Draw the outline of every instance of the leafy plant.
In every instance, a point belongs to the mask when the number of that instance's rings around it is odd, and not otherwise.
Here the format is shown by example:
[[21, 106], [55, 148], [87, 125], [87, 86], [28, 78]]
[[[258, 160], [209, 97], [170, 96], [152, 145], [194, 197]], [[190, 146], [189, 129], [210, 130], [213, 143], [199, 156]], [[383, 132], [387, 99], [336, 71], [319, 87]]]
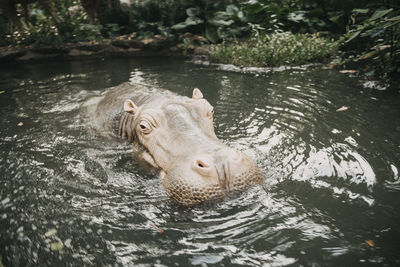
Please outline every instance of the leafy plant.
[[333, 55], [337, 52], [337, 43], [321, 37], [317, 34], [293, 34], [288, 31], [283, 33], [267, 34], [257, 37], [254, 36], [247, 41], [241, 42], [237, 41], [232, 43], [224, 43], [212, 46], [210, 50], [210, 56], [213, 62], [232, 64], [240, 66], [250, 66], [271, 67], [283, 65], [296, 65], [324, 60]]
[[21, 46], [33, 44], [35, 47], [46, 45], [59, 46], [62, 42], [57, 27], [52, 23], [50, 19], [45, 20], [41, 21], [35, 25], [29, 22], [23, 23], [24, 27], [23, 29], [15, 31], [11, 33], [6, 35], [5, 41], [9, 44], [14, 45], [21, 45]]
[[170, 28], [174, 30], [191, 30], [196, 29], [205, 35], [207, 39], [214, 43], [220, 40], [223, 40], [229, 37], [236, 37], [244, 33], [248, 28], [245, 23], [245, 18], [242, 11], [235, 5], [231, 4], [226, 6], [224, 10], [219, 10], [220, 6], [219, 3], [213, 3], [215, 4], [193, 7], [186, 9], [187, 19], [183, 22], [177, 23]]
[[396, 73], [400, 73], [400, 13], [398, 9], [390, 8], [366, 8], [353, 10], [352, 20], [354, 23], [349, 30], [340, 40], [345, 51], [350, 51], [351, 56], [343, 59], [342, 64], [349, 64], [364, 65], [363, 71], [369, 76], [380, 76], [384, 78], [392, 78]]

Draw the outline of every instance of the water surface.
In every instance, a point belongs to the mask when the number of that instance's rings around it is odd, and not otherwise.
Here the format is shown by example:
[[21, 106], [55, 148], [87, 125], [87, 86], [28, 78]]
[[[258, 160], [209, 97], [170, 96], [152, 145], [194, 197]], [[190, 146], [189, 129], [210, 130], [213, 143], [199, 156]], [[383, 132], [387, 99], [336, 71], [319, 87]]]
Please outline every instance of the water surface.
[[[398, 169], [400, 164], [400, 98], [398, 94], [364, 88], [361, 80], [328, 70], [294, 70], [261, 75], [228, 72], [168, 59], [109, 59], [101, 61], [67, 61], [0, 66], [0, 123], [0, 255], [5, 266], [80, 266], [84, 265], [177, 266], [199, 265], [204, 266], [344, 266], [359, 265], [394, 266], [400, 264], [400, 182]], [[144, 173], [132, 159], [129, 144], [100, 136], [88, 128], [87, 118], [83, 115], [81, 105], [89, 97], [128, 80], [161, 87], [188, 96], [196, 86], [215, 108], [215, 126], [218, 137], [231, 146], [243, 151], [256, 160], [265, 174], [266, 184], [216, 203], [189, 208], [180, 207], [170, 201], [155, 176]], [[51, 249], [51, 243], [64, 244], [62, 249]], [[339, 107], [348, 107], [346, 111], [336, 112]]]

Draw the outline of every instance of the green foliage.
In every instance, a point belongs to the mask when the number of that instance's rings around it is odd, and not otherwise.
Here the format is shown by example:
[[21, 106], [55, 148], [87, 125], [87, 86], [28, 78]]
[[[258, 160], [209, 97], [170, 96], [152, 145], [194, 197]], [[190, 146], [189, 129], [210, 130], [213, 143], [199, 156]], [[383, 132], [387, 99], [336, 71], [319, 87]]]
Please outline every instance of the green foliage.
[[185, 56], [196, 47], [193, 44], [188, 38], [184, 38], [183, 41], [182, 47], [183, 49], [183, 53]]
[[14, 45], [28, 45], [32, 44], [35, 46], [48, 45], [52, 45], [56, 46], [60, 45], [61, 41], [57, 27], [53, 24], [51, 20], [47, 18], [47, 19], [42, 20], [34, 25], [29, 22], [24, 25], [24, 29], [15, 31], [11, 33], [6, 35], [4, 41], [7, 44]]
[[342, 45], [342, 49], [346, 52], [344, 58], [339, 62], [343, 65], [363, 66], [363, 71], [369, 76], [382, 77], [392, 79], [400, 73], [400, 12], [398, 8], [369, 7], [361, 9], [354, 9], [352, 17], [353, 24], [347, 33], [341, 37], [340, 41]]
[[343, 32], [346, 25], [352, 9], [357, 5], [363, 5], [368, 1], [362, 0], [356, 1], [334, 0], [253, 0], [251, 1], [240, 1], [240, 7], [247, 21], [253, 24], [257, 24], [269, 32], [277, 32], [288, 31], [305, 33], [325, 31], [336, 32]]
[[130, 30], [138, 33], [138, 38], [141, 39], [148, 38], [154, 36], [155, 34], [159, 34], [167, 38], [171, 38], [173, 37], [170, 26], [174, 23], [175, 16], [183, 16], [184, 11], [178, 7], [180, 1], [168, 0], [164, 1], [150, 0], [146, 0], [142, 1], [137, 1], [133, 2], [131, 7], [129, 11], [131, 19], [131, 25]]
[[13, 45], [54, 46], [61, 46], [68, 42], [95, 41], [93, 40], [101, 41], [103, 38], [101, 31], [104, 27], [100, 25], [92, 25], [88, 23], [87, 15], [83, 10], [78, 1], [60, 1], [58, 3], [60, 11], [58, 15], [64, 21], [58, 26], [51, 17], [45, 14], [41, 7], [37, 4], [32, 5], [31, 15], [28, 21], [26, 18], [21, 19], [22, 27], [21, 29], [14, 29], [11, 31], [7, 30], [1, 34], [5, 38], [1, 38], [0, 45]]
[[212, 46], [210, 54], [212, 61], [220, 63], [231, 64], [242, 66], [250, 66], [271, 67], [283, 65], [296, 65], [324, 60], [333, 55], [337, 52], [337, 43], [321, 37], [317, 34], [292, 34], [288, 32], [283, 33], [268, 34], [263, 36], [255, 37], [243, 42], [224, 43]]
[[225, 6], [221, 5], [221, 2], [217, 2], [210, 4], [206, 1], [199, 1], [200, 6], [193, 7], [186, 9], [187, 17], [184, 22], [177, 23], [171, 27], [174, 30], [188, 30], [202, 33], [207, 39], [214, 43], [220, 40], [223, 40], [229, 37], [236, 37], [241, 35], [249, 29], [249, 28], [243, 13], [238, 6], [231, 4]]
[[[137, 32], [138, 38], [148, 38], [158, 33], [167, 38], [174, 38], [180, 33], [189, 32], [203, 35], [212, 42], [216, 42], [233, 38], [248, 36], [255, 30], [262, 30], [270, 33], [287, 31], [296, 32], [315, 32], [323, 30], [342, 31], [355, 4], [344, 0], [251, 0], [247, 1], [235, 0], [212, 1], [206, 0], [131, 0], [131, 6], [120, 9], [111, 9], [106, 7], [107, 0], [101, 0], [104, 11], [101, 17], [102, 23], [102, 29], [93, 28], [86, 26], [80, 27], [84, 24], [89, 24], [87, 16], [82, 7], [79, 0], [59, 0], [54, 1], [57, 13], [63, 22], [59, 27], [59, 37], [62, 42], [70, 42], [85, 41], [85, 36], [81, 31], [88, 30], [87, 40], [99, 40], [133, 32]], [[44, 17], [48, 18], [49, 14], [45, 13], [41, 5], [35, 3], [33, 7], [33, 15], [28, 21], [40, 31], [39, 26]], [[0, 26], [0, 35], [7, 32]], [[361, 6], [366, 0], [357, 1]]]
[[322, 31], [339, 32], [344, 32], [353, 8], [364, 5], [369, 1], [363, 0], [350, 2], [343, 0], [266, 0], [232, 1], [210, 1], [202, 0], [193, 2], [186, 10], [186, 16], [178, 23], [172, 26], [172, 29], [178, 31], [188, 31], [202, 34], [207, 37], [210, 41], [215, 42], [231, 38], [247, 36], [251, 33], [253, 29], [257, 29], [272, 33], [278, 33], [286, 31], [306, 33], [313, 33]]
[[[273, 66], [281, 64], [298, 64], [323, 59], [336, 52], [337, 46], [330, 41], [312, 33], [327, 32], [332, 36], [342, 35], [339, 41], [343, 52], [336, 62], [346, 67], [363, 66], [363, 71], [368, 75], [393, 79], [400, 71], [399, 63], [400, 53], [400, 3], [395, 0], [361, 0], [357, 1], [337, 0], [221, 0], [217, 1], [203, 0], [130, 0], [130, 6], [122, 5], [122, 8], [107, 8], [108, 0], [100, 0], [103, 11], [99, 19], [100, 23], [93, 25], [89, 23], [88, 17], [79, 0], [56, 0], [54, 4], [57, 14], [63, 23], [56, 25], [49, 15], [38, 2], [30, 5], [32, 15], [28, 18], [20, 16], [23, 28], [13, 28], [0, 8], [0, 45], [8, 45], [61, 46], [72, 42], [97, 41], [135, 32], [138, 39], [149, 38], [157, 34], [176, 40], [186, 32], [203, 35], [212, 43], [225, 42], [212, 48], [214, 60], [242, 65]], [[184, 39], [182, 46], [185, 53], [193, 51], [193, 44]], [[231, 45], [228, 41], [251, 37], [247, 42], [235, 42]], [[18, 4], [18, 13], [24, 14], [22, 6]], [[321, 46], [316, 46], [314, 41]]]

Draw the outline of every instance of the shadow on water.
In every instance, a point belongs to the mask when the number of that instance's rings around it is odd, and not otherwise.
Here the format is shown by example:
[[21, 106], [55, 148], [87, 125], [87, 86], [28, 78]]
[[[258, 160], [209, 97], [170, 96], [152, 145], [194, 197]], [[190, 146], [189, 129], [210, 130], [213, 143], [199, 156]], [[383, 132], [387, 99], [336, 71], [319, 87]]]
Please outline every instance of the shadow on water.
[[[130, 265], [161, 266], [215, 265], [219, 266], [302, 265], [332, 266], [356, 264], [385, 265], [399, 265], [400, 211], [397, 205], [400, 188], [398, 169], [400, 165], [400, 112], [398, 95], [363, 88], [359, 80], [326, 70], [296, 70], [259, 75], [226, 72], [167, 59], [118, 59], [101, 61], [59, 62], [1, 66], [0, 111], [0, 256], [4, 266]], [[88, 128], [80, 107], [86, 98], [128, 80], [161, 87], [188, 96], [197, 86], [215, 108], [215, 126], [218, 137], [231, 146], [243, 151], [256, 160], [266, 174], [266, 184], [218, 202], [185, 209], [171, 203], [154, 175], [144, 173], [131, 158], [131, 151], [128, 144], [98, 136]], [[342, 106], [348, 107], [346, 111], [336, 112]], [[166, 232], [161, 234], [154, 225]]]

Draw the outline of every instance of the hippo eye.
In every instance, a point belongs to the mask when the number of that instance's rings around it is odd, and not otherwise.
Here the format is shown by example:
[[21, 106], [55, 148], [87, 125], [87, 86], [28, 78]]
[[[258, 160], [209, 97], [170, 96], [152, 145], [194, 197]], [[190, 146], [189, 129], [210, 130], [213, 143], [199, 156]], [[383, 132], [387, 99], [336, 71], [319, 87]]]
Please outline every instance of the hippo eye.
[[151, 132], [151, 128], [149, 123], [146, 121], [142, 121], [139, 123], [139, 127], [142, 133], [147, 134]]

